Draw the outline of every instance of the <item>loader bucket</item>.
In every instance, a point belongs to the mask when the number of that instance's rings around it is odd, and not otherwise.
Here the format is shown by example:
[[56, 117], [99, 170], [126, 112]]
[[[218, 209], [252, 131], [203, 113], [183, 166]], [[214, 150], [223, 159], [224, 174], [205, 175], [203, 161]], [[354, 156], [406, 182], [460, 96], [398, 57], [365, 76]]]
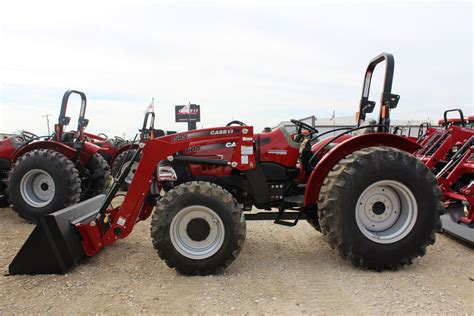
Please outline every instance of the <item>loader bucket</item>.
[[94, 219], [105, 199], [105, 195], [99, 195], [92, 198], [45, 216], [41, 218], [39, 223], [28, 238], [9, 266], [9, 274], [13, 275], [18, 274], [64, 274], [85, 256], [81, 242], [81, 238], [78, 231], [74, 225], [81, 223], [88, 223]]
[[463, 216], [464, 212], [462, 205], [460, 206], [451, 207], [447, 209], [445, 214], [441, 216], [442, 229], [447, 233], [459, 239], [460, 239], [469, 244], [474, 245], [474, 228], [469, 227], [466, 225], [459, 222], [460, 217]]

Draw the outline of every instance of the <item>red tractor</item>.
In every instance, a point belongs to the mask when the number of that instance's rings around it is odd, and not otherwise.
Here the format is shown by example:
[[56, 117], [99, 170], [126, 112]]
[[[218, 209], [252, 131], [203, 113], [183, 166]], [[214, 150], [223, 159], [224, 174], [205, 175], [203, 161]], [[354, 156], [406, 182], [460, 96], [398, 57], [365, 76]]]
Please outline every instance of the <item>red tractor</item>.
[[[393, 55], [381, 54], [371, 61], [366, 72], [357, 127], [349, 129], [328, 141], [317, 142], [322, 135], [315, 128], [300, 121], [292, 120], [298, 132], [292, 137], [283, 125], [254, 134], [254, 128], [239, 122], [232, 122], [228, 126], [176, 133], [141, 142], [131, 161], [139, 161], [137, 169], [121, 206], [112, 207], [111, 203], [133, 164], [127, 164], [118, 177], [109, 192], [43, 217], [9, 267], [10, 274], [64, 273], [85, 256], [94, 256], [103, 248], [129, 235], [137, 222], [149, 218], [156, 206], [151, 222], [151, 237], [158, 254], [168, 266], [188, 275], [204, 275], [214, 273], [228, 267], [242, 249], [246, 234], [245, 220], [270, 220], [286, 226], [295, 226], [300, 219], [305, 219], [324, 234], [341, 256], [357, 266], [376, 270], [395, 269], [411, 263], [413, 259], [426, 253], [426, 247], [435, 242], [435, 233], [439, 226], [439, 216], [443, 209], [440, 199], [442, 195], [435, 178], [428, 168], [411, 154], [418, 149], [419, 145], [403, 137], [388, 133], [390, 124], [390, 110], [397, 106], [399, 96], [391, 93], [394, 64]], [[378, 122], [370, 126], [364, 126], [366, 115], [374, 110], [375, 103], [368, 99], [372, 75], [376, 65], [386, 60], [386, 70]], [[167, 192], [160, 196], [161, 187]]]
[[[415, 152], [415, 156], [428, 166], [436, 177], [443, 192], [443, 200], [447, 213], [441, 217], [443, 230], [469, 243], [474, 244], [474, 129], [469, 127], [469, 119], [465, 120], [463, 112], [459, 109], [445, 111], [444, 118], [438, 123], [444, 129], [428, 128], [420, 143], [423, 146]], [[449, 112], [459, 112], [459, 118], [447, 118]]]
[[[121, 146], [114, 156], [111, 162], [111, 171], [113, 176], [118, 176], [120, 172], [130, 161], [134, 153], [138, 148], [138, 144], [134, 143], [128, 143]], [[176, 133], [175, 131], [164, 131], [160, 129], [155, 129], [154, 127], [155, 113], [152, 111], [146, 111], [142, 127], [139, 131], [139, 136], [140, 142], [144, 143], [155, 138]], [[129, 186], [131, 183], [138, 166], [138, 161], [132, 163], [131, 169], [121, 186], [121, 190], [127, 191]]]
[[17, 149], [26, 144], [32, 141], [40, 139], [37, 135], [26, 131], [22, 131], [18, 134], [12, 134], [0, 139], [0, 207], [5, 207], [9, 206], [7, 191], [7, 187], [6, 183], [8, 176], [8, 171], [10, 168], [12, 162], [12, 158]]
[[97, 134], [97, 135], [89, 133], [84, 133], [86, 140], [100, 147], [99, 152], [109, 164], [112, 167], [113, 162], [117, 156], [125, 150], [130, 144], [130, 142], [120, 137], [116, 136], [113, 138], [109, 138], [106, 134], [102, 133]]
[[[42, 215], [51, 213], [65, 207], [90, 198], [105, 191], [110, 177], [109, 167], [103, 157], [98, 154], [99, 147], [85, 140], [84, 131], [89, 121], [85, 118], [86, 102], [86, 97], [84, 93], [72, 89], [64, 93], [58, 122], [55, 126], [54, 134], [41, 141], [36, 135], [23, 133], [23, 135], [11, 137], [3, 141], [0, 145], [1, 168], [3, 176], [2, 186], [7, 187], [8, 198], [13, 210], [28, 221], [37, 222]], [[69, 98], [73, 93], [81, 96], [81, 105], [77, 131], [65, 131], [71, 119], [66, 116], [67, 107]]]

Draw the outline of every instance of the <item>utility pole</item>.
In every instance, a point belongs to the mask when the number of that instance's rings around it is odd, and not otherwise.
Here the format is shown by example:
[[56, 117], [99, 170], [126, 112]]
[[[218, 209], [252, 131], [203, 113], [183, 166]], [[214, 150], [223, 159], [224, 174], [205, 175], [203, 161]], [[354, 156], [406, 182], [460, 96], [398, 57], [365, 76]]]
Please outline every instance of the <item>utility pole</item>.
[[48, 135], [50, 135], [50, 129], [49, 122], [49, 118], [51, 115], [52, 114], [48, 114], [44, 115], [41, 117], [46, 118], [47, 123]]

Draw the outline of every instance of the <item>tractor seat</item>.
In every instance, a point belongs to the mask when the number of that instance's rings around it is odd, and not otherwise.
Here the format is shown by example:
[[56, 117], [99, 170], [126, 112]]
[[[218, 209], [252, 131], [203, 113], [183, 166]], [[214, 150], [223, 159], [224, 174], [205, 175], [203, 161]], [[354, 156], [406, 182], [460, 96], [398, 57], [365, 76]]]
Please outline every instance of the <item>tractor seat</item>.
[[61, 142], [64, 143], [72, 143], [74, 141], [75, 137], [75, 133], [71, 132], [66, 132], [62, 134], [61, 138]]
[[360, 125], [363, 126], [367, 126], [367, 128], [362, 128], [354, 132], [354, 135], [361, 135], [371, 133], [375, 131], [373, 127], [373, 126], [377, 124], [377, 122], [373, 119], [371, 119]]
[[439, 119], [438, 121], [438, 125], [441, 126], [445, 126], [445, 123], [444, 119]]
[[450, 125], [459, 125], [464, 122], [460, 119], [462, 118], [451, 118], [447, 120]]

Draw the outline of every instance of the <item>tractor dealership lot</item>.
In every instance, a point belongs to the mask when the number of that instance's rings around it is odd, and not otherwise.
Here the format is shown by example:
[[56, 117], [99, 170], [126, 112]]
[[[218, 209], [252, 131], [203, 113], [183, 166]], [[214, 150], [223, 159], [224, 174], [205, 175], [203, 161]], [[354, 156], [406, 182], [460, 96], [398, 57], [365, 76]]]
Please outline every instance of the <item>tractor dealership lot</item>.
[[[414, 264], [399, 271], [378, 273], [358, 269], [343, 260], [311, 226], [303, 221], [294, 229], [266, 222], [247, 222], [247, 238], [243, 251], [234, 263], [222, 274], [204, 277], [183, 277], [167, 267], [154, 252], [149, 235], [149, 220], [137, 224], [130, 237], [117, 242], [66, 275], [2, 276], [0, 280], [0, 314], [38, 313], [109, 313], [204, 314], [274, 314], [318, 314], [445, 313], [470, 314], [474, 309], [472, 294], [474, 286], [474, 251], [469, 247], [443, 235], [438, 235], [437, 244], [428, 248], [427, 256], [415, 260]], [[0, 209], [0, 267], [2, 274], [6, 274], [10, 262], [35, 226], [25, 223], [11, 209]]]

